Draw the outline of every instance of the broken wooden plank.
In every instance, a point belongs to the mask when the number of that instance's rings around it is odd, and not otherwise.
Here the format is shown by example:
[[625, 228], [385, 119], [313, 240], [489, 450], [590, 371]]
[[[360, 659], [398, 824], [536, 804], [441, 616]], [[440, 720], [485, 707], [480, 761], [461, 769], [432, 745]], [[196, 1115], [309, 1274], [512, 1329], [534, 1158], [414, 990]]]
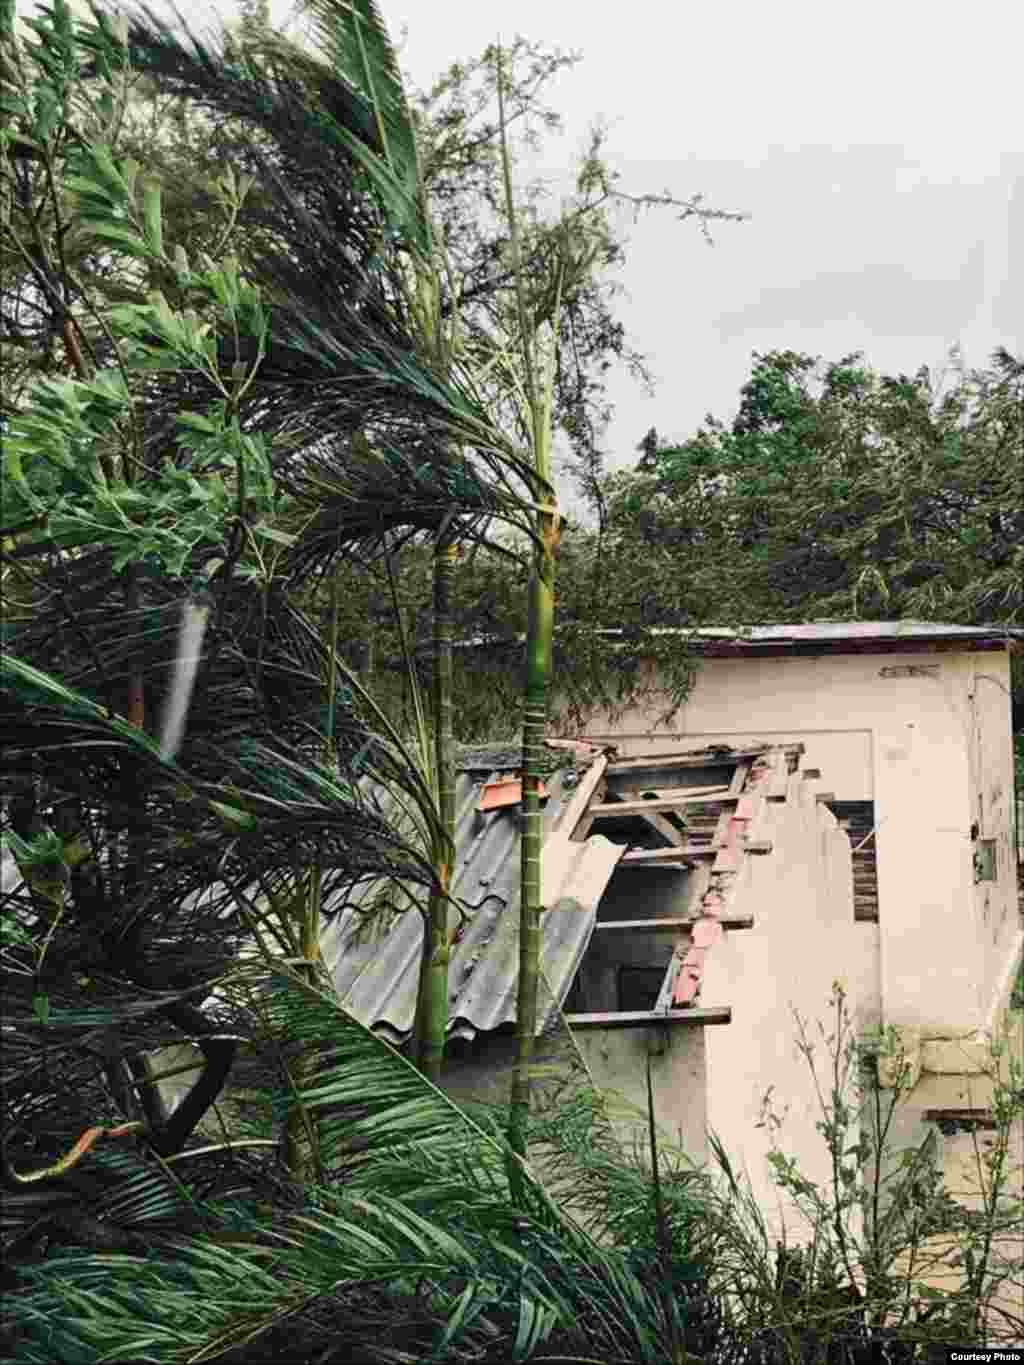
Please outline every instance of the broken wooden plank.
[[750, 771], [751, 766], [750, 762], [738, 764], [729, 787], [729, 795], [738, 797], [743, 789]]
[[[653, 754], [628, 758], [616, 759], [609, 764], [608, 771], [610, 776], [620, 773], [647, 769], [731, 767], [739, 761], [750, 760], [760, 757], [769, 750], [770, 745], [751, 750], [732, 751], [724, 747], [701, 752]], [[781, 747], [799, 752], [802, 748], [794, 745]]]
[[685, 844], [680, 846], [654, 850], [635, 850], [624, 855], [619, 865], [653, 865], [670, 864], [674, 862], [684, 862], [688, 859], [714, 858], [716, 851], [705, 845]]
[[[598, 921], [595, 926], [595, 931], [629, 931], [648, 932], [669, 931], [676, 932], [693, 929], [695, 925], [709, 916], [691, 917], [616, 921]], [[716, 917], [716, 921], [725, 929], [734, 930], [754, 928], [754, 916]]]
[[574, 842], [583, 842], [589, 837], [590, 831], [593, 824], [593, 819], [588, 813], [580, 819], [575, 828], [571, 837]]
[[565, 1015], [566, 1021], [572, 1029], [604, 1028], [625, 1028], [654, 1027], [666, 1025], [719, 1025], [731, 1023], [731, 1006], [672, 1010], [661, 1013], [653, 1011], [623, 1012], [611, 1012]]
[[629, 804], [636, 801], [643, 807], [637, 814], [671, 845], [679, 845], [686, 842], [686, 835], [683, 831], [664, 816], [656, 811], [652, 812], [648, 808], [652, 803], [640, 799], [639, 791], [623, 789], [621, 793], [623, 800], [620, 804]]
[[721, 782], [704, 786], [656, 781], [647, 781], [645, 774], [631, 776], [623, 774], [615, 778], [611, 790], [613, 795], [625, 800], [641, 798], [651, 800], [687, 800], [695, 804], [702, 802], [713, 804], [727, 798], [728, 786]]
[[587, 807], [603, 780], [607, 766], [607, 760], [602, 754], [582, 776], [564, 808], [559, 814], [554, 827], [572, 832], [580, 820], [585, 817]]
[[[705, 802], [713, 799], [706, 795], [694, 796], [688, 794], [680, 797], [649, 799], [629, 799], [616, 802], [607, 802], [591, 806], [588, 813], [595, 818], [618, 816], [646, 815], [663, 811], [672, 811], [678, 808]], [[723, 785], [709, 790], [725, 793], [727, 789]]]

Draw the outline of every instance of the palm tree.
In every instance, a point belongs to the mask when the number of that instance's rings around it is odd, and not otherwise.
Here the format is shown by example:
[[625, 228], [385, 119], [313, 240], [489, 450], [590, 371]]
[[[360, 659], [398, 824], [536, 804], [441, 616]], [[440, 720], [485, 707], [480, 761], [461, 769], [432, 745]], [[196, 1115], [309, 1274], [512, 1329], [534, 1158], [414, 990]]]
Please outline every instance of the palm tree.
[[[319, 820], [325, 812], [322, 782], [317, 776], [323, 678], [337, 666], [283, 591], [282, 573], [244, 584], [233, 575], [246, 531], [239, 474], [239, 517], [222, 546], [200, 537], [172, 574], [120, 563], [108, 544], [73, 538], [74, 554], [55, 551], [52, 516], [9, 523], [12, 559], [33, 600], [29, 613], [10, 623], [7, 648], [31, 663], [29, 673], [10, 673], [2, 729], [11, 829], [24, 878], [19, 926], [29, 937], [16, 970], [27, 1042], [9, 1088], [14, 1153], [28, 1113], [39, 1113], [41, 1073], [32, 1030], [54, 1024], [60, 999], [77, 1019], [75, 990], [67, 999], [48, 978], [56, 964], [84, 962], [83, 991], [109, 978], [107, 1014], [92, 1012], [64, 1038], [70, 1090], [81, 1103], [68, 1106], [44, 1156], [58, 1155], [113, 1101], [133, 1103], [130, 1093], [103, 1097], [124, 1049], [98, 1073], [88, 1053], [93, 1032], [137, 1016], [148, 1027], [124, 1039], [128, 1052], [145, 1050], [170, 1020], [201, 1042], [208, 1063], [201, 1081], [170, 1124], [149, 1115], [150, 1139], [166, 1153], [178, 1150], [222, 1085], [236, 1047], [188, 1001], [216, 981], [239, 933], [278, 933], [284, 953], [317, 953], [315, 934], [291, 941], [288, 918], [239, 908], [240, 894], [254, 880], [270, 907], [294, 904], [297, 866], [330, 870], [309, 879], [311, 902], [367, 877], [399, 877], [404, 886], [434, 886], [430, 864], [408, 849], [366, 799], [366, 779], [407, 791], [439, 842], [433, 804], [400, 743], [375, 737], [363, 707], [350, 705], [326, 728], [342, 787], [327, 785], [327, 806], [340, 801], [353, 840], [347, 851]], [[284, 241], [275, 256], [279, 323], [269, 331], [269, 382], [235, 405], [236, 414], [297, 440], [304, 434], [291, 419], [309, 406], [296, 390], [325, 377], [335, 387], [334, 415], [357, 436], [358, 422], [387, 415], [403, 393], [431, 452], [452, 400], [417, 366], [413, 349], [379, 303], [377, 316], [352, 324], [358, 309], [343, 310], [334, 336], [315, 326], [301, 296], [285, 296], [294, 248]], [[161, 706], [175, 653], [181, 600], [219, 550], [211, 617], [177, 784], [133, 742], [101, 743], [94, 728], [121, 712], [144, 737]], [[218, 371], [251, 359], [250, 379], [258, 375], [264, 339], [218, 332], [212, 369], [181, 369], [141, 392], [140, 469], [162, 453], [184, 470], [190, 457], [170, 423], [177, 412], [212, 396]], [[355, 476], [361, 504], [333, 540], [334, 555], [379, 535], [380, 520], [366, 493], [373, 476], [393, 495], [397, 469], [371, 456]], [[260, 822], [256, 812], [240, 808], [236, 788], [295, 816], [287, 836], [253, 840], [262, 852], [222, 865], [225, 811], [232, 836], [231, 860]], [[342, 279], [369, 297], [383, 289], [379, 262], [347, 244]], [[305, 467], [288, 452], [280, 462], [297, 506], [315, 489], [320, 450]], [[356, 223], [360, 190], [322, 167], [322, 183]], [[284, 113], [314, 122], [298, 82], [282, 80]], [[351, 382], [379, 373], [382, 356], [396, 360], [398, 376], [355, 397]], [[91, 342], [98, 362], [120, 360], [103, 319]], [[30, 410], [20, 422], [25, 450], [48, 433]], [[427, 486], [415, 515], [428, 527], [442, 499]], [[229, 785], [203, 804], [194, 781]], [[163, 991], [157, 1004], [135, 1011], [132, 997]], [[287, 195], [271, 228], [279, 228], [295, 204]], [[63, 887], [58, 899], [47, 893], [51, 868]], [[82, 731], [80, 708], [103, 704]], [[296, 127], [286, 119], [278, 140], [286, 146]], [[326, 409], [311, 439], [331, 430]], [[84, 392], [93, 376], [82, 371], [74, 394]], [[58, 843], [46, 844], [48, 820]], [[59, 1086], [45, 1103], [60, 1104]], [[331, 688], [332, 718], [340, 714]]]
[[[360, 308], [353, 311], [343, 290], [324, 292], [323, 266], [303, 271], [291, 239], [286, 254], [264, 253], [253, 269], [287, 315], [309, 384], [320, 362], [323, 386], [332, 386], [331, 365], [340, 353], [379, 390], [396, 394], [385, 422], [360, 385], [358, 405], [335, 402], [321, 413], [309, 408], [307, 383], [300, 404], [289, 404], [272, 349], [249, 398], [262, 426], [286, 434], [291, 452], [282, 476], [294, 500], [292, 524], [302, 527], [288, 561], [294, 583], [316, 570], [323, 573], [337, 554], [394, 548], [396, 537], [428, 533], [435, 541], [435, 680], [433, 690], [433, 765], [441, 833], [432, 852], [438, 884], [424, 915], [424, 957], [415, 1047], [422, 1063], [435, 1078], [439, 1075], [447, 1007], [448, 919], [454, 813], [450, 724], [450, 577], [457, 541], [485, 537], [487, 522], [496, 515], [533, 533], [531, 509], [541, 486], [534, 469], [497, 430], [475, 394], [472, 375], [464, 370], [458, 344], [458, 308], [441, 317], [443, 255], [434, 235], [418, 162], [415, 130], [387, 32], [373, 3], [343, 4], [310, 4], [317, 44], [316, 58], [265, 31], [250, 41], [242, 74], [204, 48], [197, 59], [165, 31], [135, 23], [130, 35], [134, 58], [152, 75], [220, 117], [244, 114], [276, 148], [253, 167], [274, 190], [274, 202], [261, 201], [259, 225], [265, 236], [281, 235], [300, 193], [307, 224], [312, 216], [310, 183], [319, 173], [332, 179], [340, 145], [365, 175], [382, 212], [377, 234], [364, 229], [372, 270], [360, 284]], [[296, 154], [291, 103], [296, 91], [315, 91], [327, 133], [314, 156], [303, 143], [301, 162]], [[384, 356], [381, 335], [367, 331], [367, 310], [372, 304], [376, 319], [398, 317], [405, 329], [403, 350], [393, 330]], [[359, 108], [356, 134], [324, 111]], [[384, 252], [388, 233], [397, 252]], [[414, 436], [402, 408], [418, 426]]]
[[[26, 911], [50, 952], [50, 962], [73, 960], [83, 934], [99, 947], [96, 976], [113, 970], [120, 1001], [139, 989], [209, 988], [224, 966], [232, 935], [277, 935], [279, 951], [314, 963], [320, 904], [371, 873], [423, 889], [430, 927], [446, 926], [451, 839], [451, 780], [436, 788], [396, 737], [375, 738], [365, 696], [336, 729], [338, 662], [290, 604], [288, 592], [344, 555], [367, 554], [407, 534], [432, 534], [439, 544], [438, 605], [455, 535], [482, 536], [489, 518], [523, 516], [517, 456], [493, 429], [471, 388], [439, 360], [440, 336], [423, 307], [437, 263], [416, 256], [415, 291], [409, 292], [409, 270], [389, 254], [389, 236], [400, 230], [414, 253], [430, 248], [404, 195], [403, 143], [373, 85], [369, 103], [342, 77], [299, 54], [271, 49], [262, 63], [237, 66], [140, 18], [128, 32], [133, 60], [175, 93], [191, 97], [226, 124], [241, 118], [257, 128], [250, 155], [273, 192], [235, 204], [240, 226], [257, 228], [262, 245], [252, 271], [275, 307], [267, 329], [215, 327], [211, 366], [171, 368], [137, 394], [134, 461], [142, 472], [164, 458], [185, 475], [192, 451], [180, 441], [176, 414], [217, 398], [218, 374], [246, 366], [247, 379], [228, 407], [241, 428], [271, 437], [272, 476], [288, 501], [269, 574], [245, 584], [235, 574], [246, 532], [242, 473], [235, 479], [239, 516], [220, 545], [200, 536], [170, 575], [121, 564], [108, 546], [73, 537], [74, 555], [53, 551], [52, 522], [15, 524], [14, 563], [31, 584], [33, 610], [13, 625], [8, 647], [59, 682], [49, 699], [59, 705], [62, 689], [101, 699], [109, 715], [124, 713], [143, 735], [165, 702], [183, 596], [214, 564], [210, 621], [181, 763], [230, 784], [206, 840], [180, 816], [193, 808], [194, 787], [182, 781], [185, 808], [168, 805], [159, 774], [131, 745], [115, 746], [103, 764], [92, 740], [46, 712], [40, 755], [81, 748], [87, 769], [61, 756], [55, 766], [19, 744], [27, 700], [22, 688], [9, 692], [6, 731], [14, 833], [26, 872], [51, 803], [61, 840], [56, 858], [68, 887], [50, 930], [41, 874], [25, 877]], [[351, 765], [350, 782], [370, 778], [408, 794], [432, 858], [390, 863], [380, 844], [348, 858], [314, 831], [314, 811], [303, 809], [291, 843], [272, 840], [273, 859], [251, 863], [265, 911], [246, 903], [241, 867], [226, 880], [214, 854], [224, 810], [239, 813], [232, 791], [274, 790], [285, 804], [296, 794], [288, 759], [322, 760], [320, 710], [325, 673], [329, 680], [327, 739]], [[235, 1049], [183, 999], [163, 1001], [158, 1015], [200, 1039], [209, 1064], [159, 1146], [177, 1151], [223, 1084]], [[424, 938], [439, 947], [426, 981], [433, 989], [431, 1052], [438, 1061], [444, 1035], [444, 931]], [[92, 1124], [103, 1096], [78, 1085], [82, 1104], [53, 1135], [51, 1157]], [[100, 316], [87, 335], [97, 366], [122, 363], [109, 327]], [[438, 772], [447, 771], [443, 688], [437, 699]], [[26, 1020], [44, 999], [35, 969], [27, 971]], [[311, 80], [327, 108], [348, 119], [356, 133], [309, 104]], [[96, 191], [86, 228], [104, 230], [102, 194]], [[352, 819], [353, 839], [370, 836], [366, 823]], [[152, 1032], [131, 1040], [137, 1053], [153, 1042]], [[161, 1119], [149, 1114], [151, 1138]]]

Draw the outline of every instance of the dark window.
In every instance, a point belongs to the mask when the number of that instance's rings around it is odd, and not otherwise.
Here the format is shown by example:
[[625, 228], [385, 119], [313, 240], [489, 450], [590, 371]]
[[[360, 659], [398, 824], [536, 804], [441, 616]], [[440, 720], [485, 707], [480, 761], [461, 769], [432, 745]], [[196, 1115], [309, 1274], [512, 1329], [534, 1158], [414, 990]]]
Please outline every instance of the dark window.
[[618, 1010], [624, 1012], [650, 1011], [654, 1009], [666, 974], [666, 967], [620, 967], [618, 974]]

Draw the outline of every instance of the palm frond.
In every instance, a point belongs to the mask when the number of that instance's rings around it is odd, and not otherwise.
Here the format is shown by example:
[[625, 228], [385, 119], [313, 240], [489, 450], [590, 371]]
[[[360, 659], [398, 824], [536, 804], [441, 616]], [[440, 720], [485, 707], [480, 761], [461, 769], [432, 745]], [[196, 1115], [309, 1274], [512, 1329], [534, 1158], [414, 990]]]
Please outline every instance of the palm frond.
[[357, 1166], [386, 1150], [394, 1152], [408, 1146], [423, 1152], [438, 1144], [447, 1149], [469, 1145], [491, 1176], [503, 1169], [504, 1145], [496, 1133], [463, 1112], [442, 1090], [432, 1084], [398, 1051], [341, 1009], [329, 987], [313, 984], [286, 968], [252, 967], [248, 987], [261, 986], [258, 1009], [263, 1024], [274, 1037], [286, 1037], [297, 1047], [316, 1051], [318, 1063], [314, 1076], [297, 1098], [320, 1118], [324, 1164], [330, 1168], [346, 1167], [346, 1182], [354, 1177], [348, 1165]]
[[[345, 488], [330, 510], [342, 513], [339, 546], [361, 539], [376, 545], [386, 529], [433, 527], [445, 507], [471, 516], [500, 515], [528, 527], [528, 510], [539, 491], [530, 461], [496, 428], [470, 377], [457, 363], [442, 377], [420, 356], [396, 257], [403, 248], [388, 200], [368, 191], [355, 148], [390, 177], [378, 129], [386, 129], [396, 183], [415, 174], [415, 142], [387, 39], [372, 4], [324, 6], [320, 21], [325, 55], [339, 70], [276, 37], [268, 38], [252, 62], [170, 30], [148, 10], [135, 12], [128, 39], [133, 61], [166, 89], [199, 105], [216, 121], [232, 163], [256, 176], [238, 216], [238, 230], [247, 235], [246, 269], [263, 289], [270, 311], [270, 334], [262, 363], [244, 405], [244, 420], [274, 439], [272, 458], [285, 487], [314, 500], [325, 471]], [[163, 384], [149, 407], [150, 441], [157, 456], [168, 453], [175, 412], [195, 404], [195, 376], [178, 376]], [[376, 90], [380, 109], [374, 112], [349, 81]], [[227, 367], [238, 358], [233, 336], [220, 339]], [[452, 448], [469, 451], [453, 462]]]
[[[303, 675], [312, 704], [283, 725], [250, 717], [248, 729], [216, 737], [202, 722], [190, 731], [176, 761], [164, 761], [153, 739], [86, 694], [9, 653], [0, 661], [0, 744], [5, 760], [1, 789], [10, 799], [3, 821], [16, 837], [24, 878], [5, 879], [1, 910], [23, 939], [5, 947], [4, 1125], [16, 1169], [41, 1169], [66, 1152], [84, 1130], [98, 1123], [134, 1121], [146, 1093], [138, 1089], [137, 1055], [191, 1036], [205, 1049], [218, 1024], [197, 1009], [253, 930], [252, 917], [295, 898], [304, 870], [319, 860], [327, 900], [341, 903], [362, 880], [432, 888], [429, 830], [414, 842], [376, 793], [394, 792], [428, 824], [434, 807], [395, 739], [369, 731], [350, 693], [337, 706], [333, 765], [324, 765], [319, 676]], [[222, 1085], [236, 1045], [209, 1042], [207, 1086], [156, 1141], [159, 1150], [175, 1151]], [[36, 834], [45, 834], [53, 863], [33, 874], [24, 853]]]
[[526, 1360], [545, 1342], [565, 1353], [607, 1360], [661, 1361], [664, 1357], [656, 1301], [619, 1250], [596, 1243], [556, 1207], [527, 1167], [523, 1170], [533, 1197], [528, 1212], [509, 1207], [506, 1165], [511, 1155], [497, 1125], [470, 1118], [391, 1047], [344, 1013], [328, 993], [287, 968], [264, 971], [254, 965], [235, 979], [262, 986], [267, 1022], [317, 1047], [318, 1075], [304, 1086], [303, 1101], [316, 1109], [330, 1155], [331, 1182], [312, 1191], [303, 1209], [278, 1208], [272, 1223], [243, 1204], [204, 1203], [201, 1212], [211, 1230], [188, 1239], [163, 1235], [147, 1257], [62, 1254], [22, 1273], [25, 1284], [10, 1306], [23, 1332], [19, 1359], [74, 1359], [101, 1344], [111, 1361], [143, 1355], [154, 1362], [215, 1360], [244, 1345], [247, 1361], [329, 1359], [383, 1362], [469, 1356], [492, 1360]]
[[[313, 36], [328, 69], [358, 93], [372, 117], [375, 138], [358, 140], [343, 130], [346, 144], [367, 171], [390, 210], [390, 216], [406, 242], [428, 258], [432, 246], [429, 220], [422, 209], [419, 164], [414, 124], [407, 104], [399, 64], [380, 11], [374, 0], [315, 0], [305, 8], [313, 23]], [[322, 69], [313, 76], [322, 80]], [[288, 59], [295, 59], [293, 48]]]

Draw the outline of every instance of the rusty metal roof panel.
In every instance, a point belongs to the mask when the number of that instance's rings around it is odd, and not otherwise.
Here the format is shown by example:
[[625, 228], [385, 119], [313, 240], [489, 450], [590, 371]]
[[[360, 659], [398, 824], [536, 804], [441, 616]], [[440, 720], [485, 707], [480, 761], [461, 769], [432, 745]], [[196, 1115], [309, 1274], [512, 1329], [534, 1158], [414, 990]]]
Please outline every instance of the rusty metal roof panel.
[[[520, 806], [479, 812], [480, 781], [463, 772], [456, 781], [456, 864], [452, 890], [466, 912], [461, 933], [453, 948], [449, 971], [449, 1036], [469, 1038], [514, 1022], [519, 952]], [[542, 814], [545, 840], [543, 901], [551, 907], [542, 917], [542, 977], [539, 1030], [543, 1032], [565, 997], [593, 931], [597, 905], [624, 847], [599, 835], [575, 844], [554, 827], [577, 782], [571, 770], [548, 777], [548, 798]], [[413, 908], [396, 917], [390, 931], [369, 941], [360, 934], [360, 906], [352, 905], [324, 927], [321, 950], [343, 1005], [365, 1024], [400, 1042], [412, 1031], [422, 944], [422, 918]], [[459, 926], [454, 910], [449, 921], [452, 932]]]

